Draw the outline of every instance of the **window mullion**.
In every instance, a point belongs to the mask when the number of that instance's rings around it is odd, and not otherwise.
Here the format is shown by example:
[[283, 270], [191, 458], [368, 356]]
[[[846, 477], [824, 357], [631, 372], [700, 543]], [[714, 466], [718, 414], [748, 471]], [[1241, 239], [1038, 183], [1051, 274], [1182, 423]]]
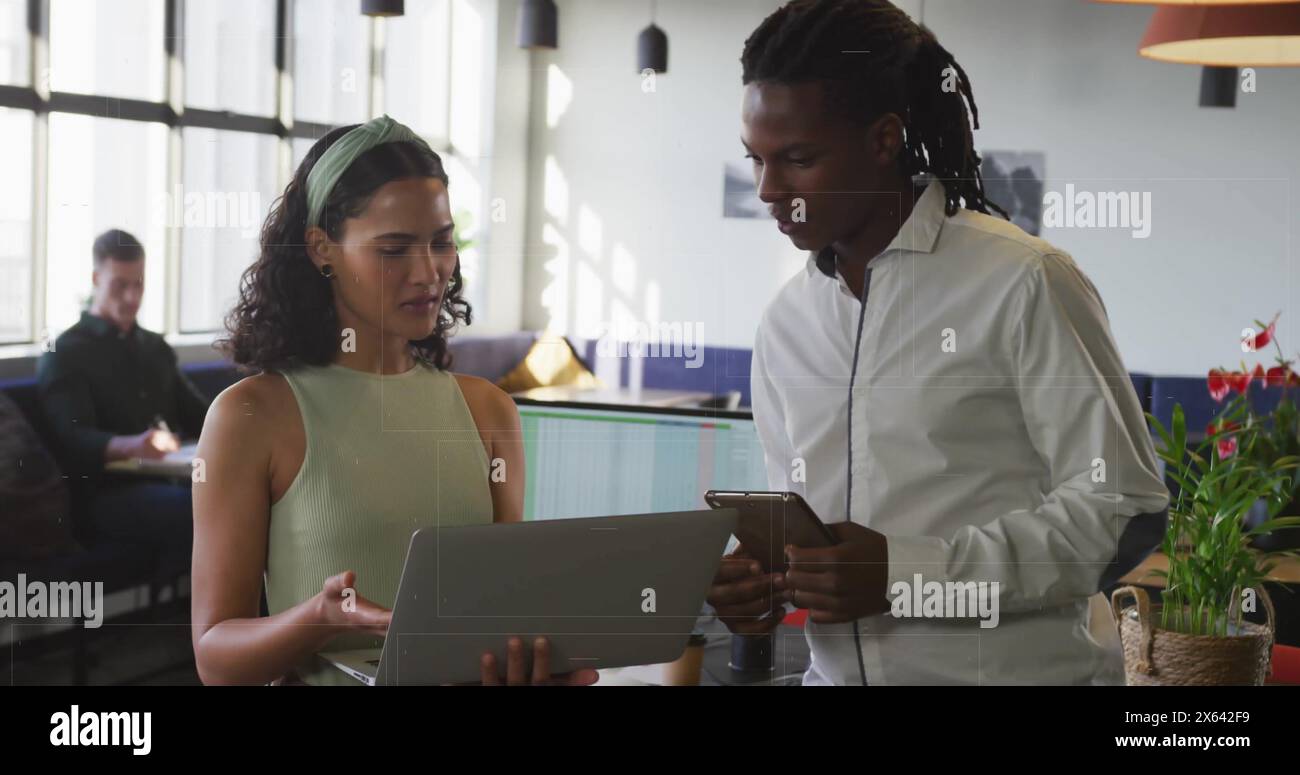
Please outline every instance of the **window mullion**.
[[368, 113], [366, 120], [384, 114], [384, 90], [386, 85], [384, 75], [384, 59], [386, 43], [386, 19], [366, 16], [364, 21], [368, 24], [369, 56], [369, 76]]
[[454, 30], [453, 26], [454, 4], [453, 0], [448, 0], [446, 7], [444, 47], [445, 56], [444, 65], [445, 87], [443, 91], [446, 104], [443, 113], [443, 125], [437, 129], [441, 135], [438, 139], [440, 147], [438, 151], [452, 154], [456, 153], [451, 141], [451, 129], [454, 82], [452, 68], [453, 58], [453, 38]]
[[[184, 116], [184, 25], [182, 0], [166, 0], [164, 32], [167, 57], [165, 80], [165, 90], [167, 102], [176, 116]], [[180, 332], [181, 255], [183, 234], [179, 224], [169, 222], [175, 208], [167, 208], [163, 216], [164, 258], [164, 334], [173, 335]], [[180, 121], [169, 127], [168, 137], [166, 187], [164, 198], [180, 195], [182, 189], [184, 154]]]
[[293, 27], [294, 0], [277, 0], [276, 43], [277, 48], [276, 57], [277, 79], [276, 91], [277, 117], [284, 130], [279, 149], [279, 171], [280, 189], [286, 187], [293, 174], [292, 165], [292, 143], [294, 123], [293, 106], [294, 83], [293, 78], [293, 58], [294, 54]]
[[48, 62], [49, 0], [30, 0], [28, 7], [29, 51], [29, 72], [32, 85], [37, 97], [37, 109], [34, 114], [32, 126], [31, 215], [30, 321], [32, 341], [53, 340], [55, 332], [48, 331], [46, 317], [46, 296], [48, 280], [47, 242], [48, 196], [48, 112], [45, 108], [49, 97]]

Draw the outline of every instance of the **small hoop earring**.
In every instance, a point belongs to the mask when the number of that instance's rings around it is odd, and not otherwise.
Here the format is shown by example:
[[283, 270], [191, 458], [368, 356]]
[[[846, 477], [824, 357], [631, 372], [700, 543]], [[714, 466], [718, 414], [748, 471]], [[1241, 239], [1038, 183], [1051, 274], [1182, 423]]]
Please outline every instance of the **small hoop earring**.
[[334, 276], [334, 272], [331, 264], [324, 264], [320, 271], [321, 276], [326, 279], [330, 279]]

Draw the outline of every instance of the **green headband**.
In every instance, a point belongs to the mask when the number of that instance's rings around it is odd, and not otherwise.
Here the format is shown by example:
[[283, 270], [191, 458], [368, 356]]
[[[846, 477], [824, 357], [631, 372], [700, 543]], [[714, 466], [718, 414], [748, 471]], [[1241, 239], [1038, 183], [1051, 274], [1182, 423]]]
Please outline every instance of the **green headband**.
[[378, 145], [396, 142], [411, 142], [416, 143], [431, 151], [426, 142], [410, 129], [387, 115], [383, 115], [353, 129], [334, 142], [317, 161], [309, 173], [306, 182], [306, 194], [308, 209], [307, 226], [318, 226], [328, 196], [343, 174], [360, 155]]

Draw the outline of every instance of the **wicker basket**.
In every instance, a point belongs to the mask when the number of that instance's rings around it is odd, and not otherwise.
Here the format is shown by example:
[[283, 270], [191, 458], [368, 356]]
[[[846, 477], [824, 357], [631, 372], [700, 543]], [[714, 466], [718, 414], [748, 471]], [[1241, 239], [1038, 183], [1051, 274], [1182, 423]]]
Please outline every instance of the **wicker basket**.
[[[1262, 685], [1269, 674], [1275, 624], [1275, 611], [1267, 592], [1261, 588], [1257, 590], [1263, 601], [1267, 618], [1265, 626], [1243, 621], [1239, 634], [1225, 636], [1193, 635], [1162, 629], [1158, 625], [1160, 606], [1151, 606], [1147, 593], [1139, 587], [1125, 586], [1112, 592], [1111, 606], [1116, 618], [1123, 650], [1127, 685]], [[1137, 605], [1121, 609], [1120, 602], [1126, 596], [1132, 596]]]

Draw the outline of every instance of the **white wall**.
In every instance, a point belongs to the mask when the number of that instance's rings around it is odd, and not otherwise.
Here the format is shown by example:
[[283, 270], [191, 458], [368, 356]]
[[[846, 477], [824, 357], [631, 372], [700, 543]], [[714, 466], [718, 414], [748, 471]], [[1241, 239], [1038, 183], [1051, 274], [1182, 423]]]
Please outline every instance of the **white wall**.
[[[481, 101], [487, 108], [483, 124], [489, 128], [484, 141], [489, 153], [482, 163], [487, 175], [483, 220], [476, 231], [485, 238], [481, 250], [486, 286], [485, 308], [475, 310], [475, 321], [470, 331], [475, 334], [505, 333], [519, 330], [522, 326], [525, 224], [524, 206], [528, 168], [531, 55], [515, 45], [515, 24], [520, 0], [476, 0], [494, 30], [490, 39], [496, 66], [487, 80], [492, 87], [492, 96]], [[502, 217], [492, 221], [493, 209]]]
[[[1236, 336], [1252, 319], [1284, 311], [1279, 333], [1283, 343], [1300, 352], [1300, 313], [1292, 286], [1300, 248], [1295, 232], [1300, 210], [1300, 72], [1294, 69], [1259, 70], [1257, 94], [1240, 94], [1236, 110], [1198, 108], [1199, 68], [1143, 61], [1135, 51], [1152, 9], [1066, 0], [928, 0], [925, 21], [970, 74], [983, 121], [975, 139], [979, 148], [1045, 152], [1049, 187], [1152, 192], [1152, 234], [1141, 241], [1120, 230], [1048, 229], [1044, 237], [1071, 252], [1101, 291], [1129, 369], [1192, 375], [1242, 358]], [[745, 36], [779, 3], [774, 0], [660, 0], [658, 21], [670, 36], [670, 69], [646, 95], [634, 63], [636, 34], [648, 21], [648, 2], [560, 0], [560, 50], [534, 54], [523, 325], [585, 335], [618, 314], [654, 321], [700, 322], [706, 344], [749, 347], [763, 305], [804, 260], [768, 222], [722, 219], [722, 163], [743, 157], [739, 142], [740, 54]], [[919, 0], [899, 2], [915, 15]]]
[[[704, 343], [750, 346], [761, 305], [804, 260], [769, 222], [721, 219], [723, 160], [744, 161], [739, 139], [740, 55], [742, 39], [770, 10], [773, 4], [728, 0], [659, 3], [658, 22], [670, 35], [670, 72], [656, 80], [654, 93], [644, 93], [635, 60], [636, 35], [650, 22], [648, 2], [560, 2], [560, 49], [534, 56], [533, 131], [530, 159], [529, 242], [523, 318], [526, 327], [552, 326], [565, 333], [594, 337], [601, 322], [624, 318], [700, 324]], [[564, 82], [572, 83], [571, 98], [561, 114], [567, 91]], [[554, 127], [547, 113], [560, 113]]]

